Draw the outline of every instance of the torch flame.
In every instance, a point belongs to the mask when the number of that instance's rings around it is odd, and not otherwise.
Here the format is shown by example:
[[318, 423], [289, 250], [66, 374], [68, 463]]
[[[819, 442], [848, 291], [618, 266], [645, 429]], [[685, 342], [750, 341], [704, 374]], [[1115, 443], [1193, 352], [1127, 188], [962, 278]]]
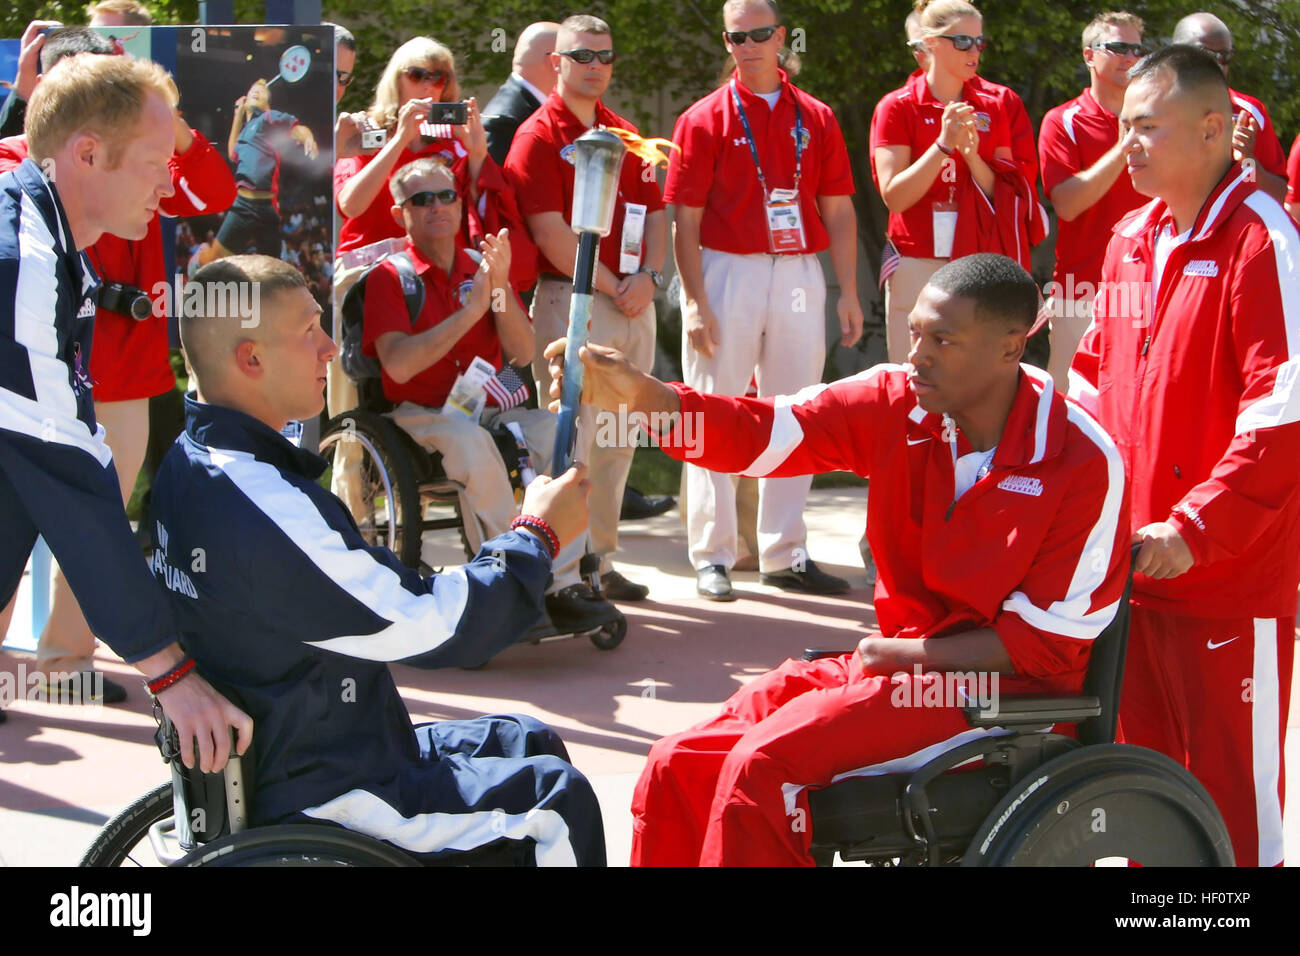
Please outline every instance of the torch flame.
[[666, 151], [670, 149], [680, 151], [680, 147], [670, 140], [662, 138], [644, 138], [631, 131], [618, 128], [608, 127], [607, 129], [621, 138], [629, 151], [644, 162], [654, 166], [667, 165], [668, 159], [660, 150]]

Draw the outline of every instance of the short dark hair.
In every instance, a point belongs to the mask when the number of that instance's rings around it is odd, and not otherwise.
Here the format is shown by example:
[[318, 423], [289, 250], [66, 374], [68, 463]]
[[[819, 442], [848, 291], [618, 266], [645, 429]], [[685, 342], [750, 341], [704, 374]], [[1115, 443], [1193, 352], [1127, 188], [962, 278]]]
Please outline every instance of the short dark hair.
[[1005, 322], [1027, 329], [1033, 326], [1039, 311], [1039, 290], [1031, 275], [1014, 260], [1002, 255], [990, 253], [978, 253], [951, 261], [932, 275], [927, 284], [948, 294], [974, 300], [976, 320]]
[[1231, 109], [1228, 83], [1217, 60], [1208, 52], [1199, 46], [1187, 44], [1173, 44], [1149, 54], [1132, 67], [1129, 72], [1130, 83], [1153, 78], [1162, 68], [1172, 72], [1176, 89], [1181, 92], [1197, 95], [1217, 95]]
[[114, 45], [109, 39], [93, 29], [83, 26], [72, 26], [50, 30], [40, 52], [40, 66], [42, 73], [47, 72], [62, 58], [80, 53], [90, 53], [110, 56], [116, 52]]
[[585, 33], [595, 35], [613, 35], [607, 22], [600, 18], [592, 15], [577, 14], [568, 17], [561, 23], [560, 28], [571, 33]]

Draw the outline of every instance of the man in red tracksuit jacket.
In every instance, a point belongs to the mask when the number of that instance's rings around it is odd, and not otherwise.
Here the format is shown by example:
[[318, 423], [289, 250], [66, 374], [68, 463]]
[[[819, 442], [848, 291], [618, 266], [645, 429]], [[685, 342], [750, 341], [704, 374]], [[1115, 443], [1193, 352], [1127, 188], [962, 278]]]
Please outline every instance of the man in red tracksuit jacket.
[[1092, 406], [1121, 451], [1131, 482], [1131, 515], [1138, 552], [1120, 734], [1125, 741], [1157, 749], [1184, 763], [1215, 799], [1231, 835], [1239, 865], [1277, 865], [1283, 860], [1283, 749], [1292, 669], [1297, 588], [1300, 584], [1300, 473], [1300, 279], [1296, 274], [1300, 237], [1285, 211], [1232, 156], [1231, 100], [1217, 63], [1195, 48], [1174, 46], [1148, 57], [1135, 68], [1121, 115], [1129, 170], [1137, 191], [1157, 199], [1118, 222], [1106, 258], [1092, 323], [1073, 362], [1070, 392]]
[[[1044, 372], [1018, 364], [1039, 306], [1037, 289], [1030, 275], [1005, 256], [979, 254], [949, 263], [932, 276], [911, 313], [911, 364], [877, 366], [849, 379], [772, 400], [700, 394], [681, 385], [665, 386], [595, 345], [584, 353], [590, 402], [647, 413], [664, 449], [676, 458], [695, 453], [706, 467], [729, 473], [795, 475], [842, 469], [870, 478], [867, 531], [879, 571], [874, 604], [883, 637], [864, 638], [856, 653], [812, 662], [790, 660], [733, 695], [718, 717], [655, 744], [634, 795], [634, 865], [811, 864], [807, 791], [846, 776], [869, 773], [886, 761], [900, 771], [990, 731], [969, 728], [957, 699], [920, 707], [914, 667], [935, 672], [974, 671], [999, 678], [998, 693], [1079, 694], [1093, 640], [1113, 618], [1128, 574], [1127, 517], [1123, 472], [1115, 446], [1090, 416], [1056, 391]], [[681, 415], [670, 432], [662, 427], [674, 411]], [[558, 341], [547, 349], [548, 358], [563, 350]]]

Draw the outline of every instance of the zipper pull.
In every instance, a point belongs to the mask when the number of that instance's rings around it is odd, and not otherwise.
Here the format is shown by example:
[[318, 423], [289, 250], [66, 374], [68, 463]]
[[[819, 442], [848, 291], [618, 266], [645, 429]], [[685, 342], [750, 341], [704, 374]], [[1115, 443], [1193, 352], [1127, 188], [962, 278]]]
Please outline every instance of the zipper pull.
[[945, 523], [949, 520], [955, 508], [956, 501], [954, 501], [949, 507], [945, 516]]
[[1144, 339], [1143, 346], [1140, 353], [1142, 357], [1146, 356], [1148, 351], [1151, 339], [1149, 335]]

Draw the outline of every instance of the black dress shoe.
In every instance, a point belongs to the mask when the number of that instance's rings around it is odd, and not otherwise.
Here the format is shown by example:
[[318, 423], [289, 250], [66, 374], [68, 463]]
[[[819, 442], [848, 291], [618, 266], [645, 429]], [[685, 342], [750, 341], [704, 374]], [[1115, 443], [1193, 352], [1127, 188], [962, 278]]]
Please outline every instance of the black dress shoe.
[[657, 516], [671, 510], [676, 504], [676, 500], [671, 496], [646, 496], [633, 487], [626, 486], [624, 492], [620, 516], [620, 520], [639, 520]]
[[710, 600], [721, 601], [732, 601], [737, 600], [726, 569], [724, 565], [711, 565], [697, 571], [697, 592], [702, 596]]
[[615, 570], [612, 570], [601, 576], [601, 589], [604, 596], [610, 600], [621, 601], [642, 601], [649, 595], [649, 587], [631, 582]]
[[783, 590], [814, 594], [837, 594], [846, 592], [851, 588], [847, 581], [822, 571], [812, 560], [808, 559], [801, 570], [792, 569], [775, 572], [764, 572], [760, 574], [760, 583], [777, 587]]
[[72, 704], [114, 704], [126, 701], [127, 693], [124, 687], [95, 670], [87, 670], [75, 675], [69, 675], [56, 683], [50, 683], [47, 677], [41, 686], [48, 702]]
[[609, 602], [596, 598], [591, 588], [585, 583], [580, 582], [545, 596], [546, 609], [552, 623], [560, 632], [580, 632], [594, 630], [619, 619], [621, 613]]

